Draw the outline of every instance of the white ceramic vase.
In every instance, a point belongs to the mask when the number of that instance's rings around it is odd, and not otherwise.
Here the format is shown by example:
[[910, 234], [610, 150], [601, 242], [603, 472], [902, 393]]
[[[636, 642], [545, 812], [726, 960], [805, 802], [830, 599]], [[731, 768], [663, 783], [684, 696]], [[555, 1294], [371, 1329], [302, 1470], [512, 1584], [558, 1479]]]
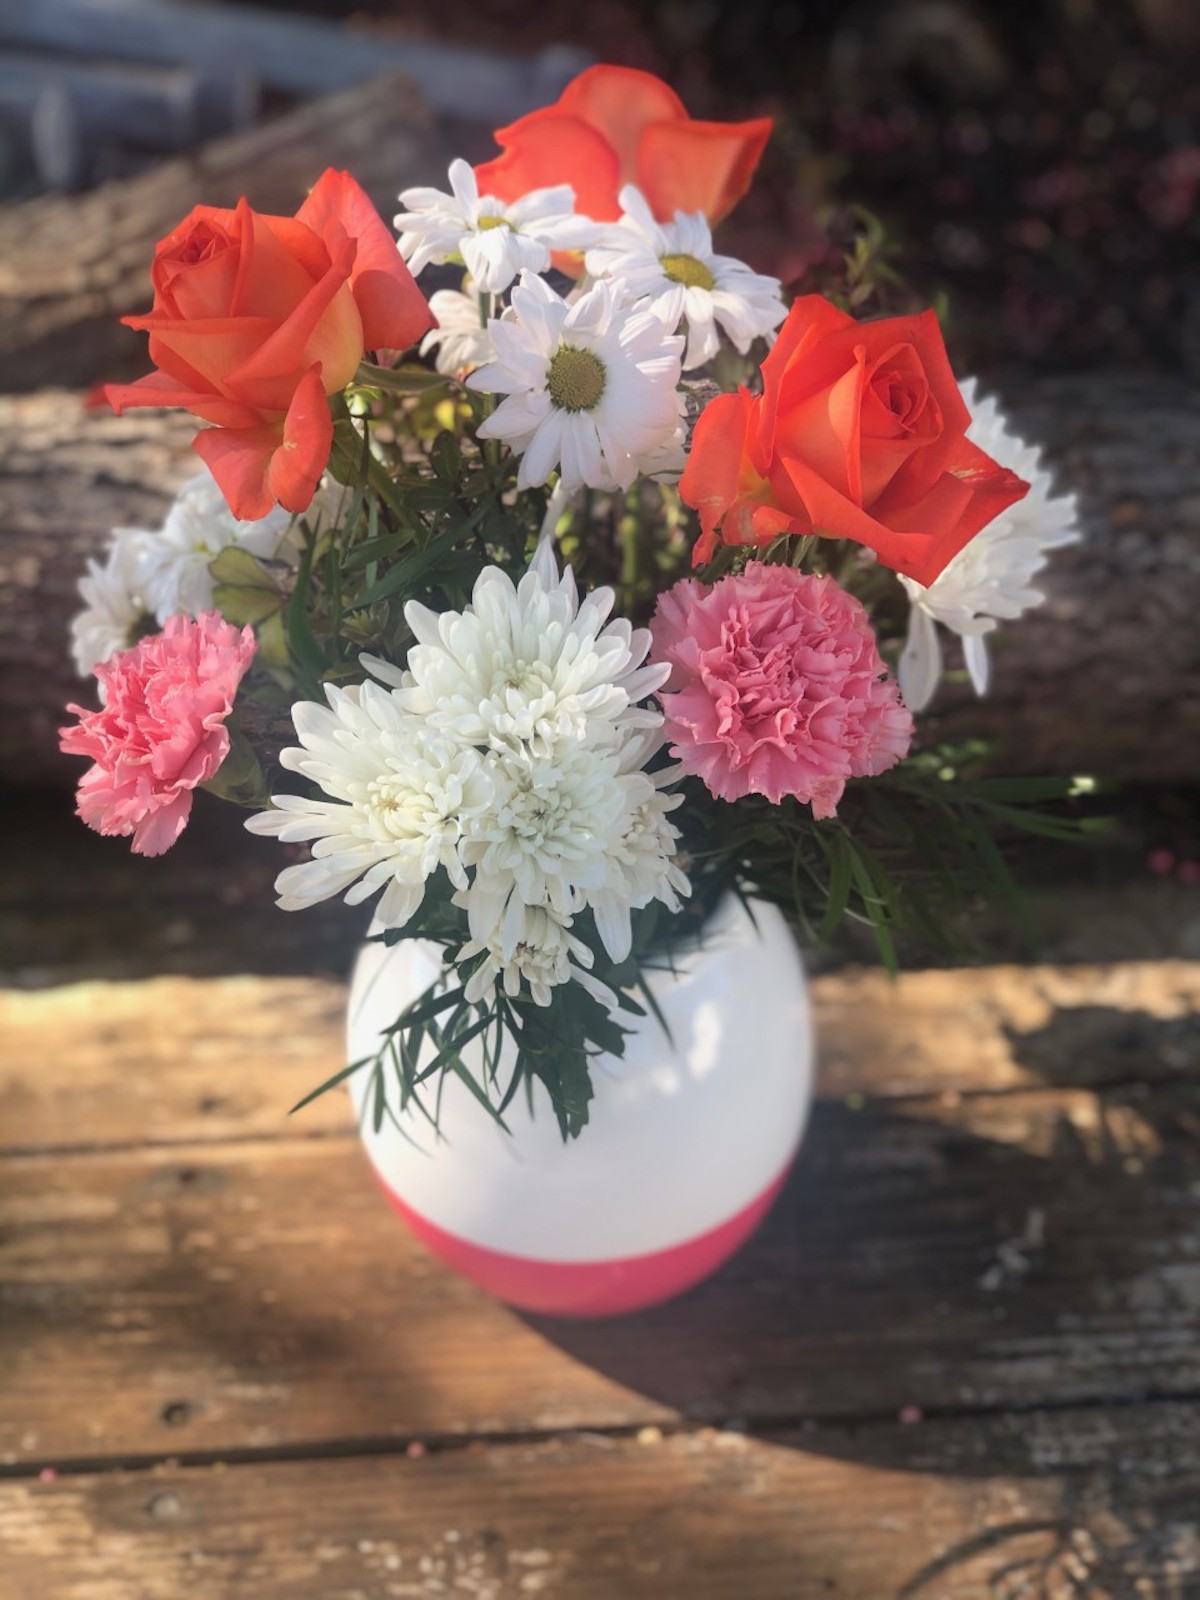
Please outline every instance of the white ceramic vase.
[[[674, 957], [673, 969], [647, 975], [671, 1035], [651, 1015], [637, 1022], [622, 1059], [600, 1057], [592, 1066], [594, 1092], [589, 1122], [578, 1139], [563, 1143], [545, 1088], [536, 1083], [531, 1107], [522, 1089], [504, 1112], [510, 1135], [499, 1129], [456, 1076], [447, 1077], [441, 1098], [439, 1138], [418, 1111], [402, 1117], [403, 1133], [386, 1118], [377, 1134], [362, 1111], [371, 1075], [362, 1071], [350, 1080], [366, 1148], [390, 1200], [417, 1235], [450, 1265], [508, 1303], [543, 1313], [580, 1316], [614, 1315], [669, 1298], [709, 1275], [753, 1233], [783, 1184], [804, 1130], [812, 1093], [813, 1044], [807, 991], [798, 949], [776, 907], [756, 903], [753, 918], [732, 894], [717, 906], [698, 945]], [[415, 940], [393, 945], [365, 943], [352, 978], [348, 1023], [349, 1060], [373, 1055], [383, 1029], [431, 985], [441, 961], [437, 948]], [[466, 1061], [482, 1076], [477, 1040], [466, 1047]]]

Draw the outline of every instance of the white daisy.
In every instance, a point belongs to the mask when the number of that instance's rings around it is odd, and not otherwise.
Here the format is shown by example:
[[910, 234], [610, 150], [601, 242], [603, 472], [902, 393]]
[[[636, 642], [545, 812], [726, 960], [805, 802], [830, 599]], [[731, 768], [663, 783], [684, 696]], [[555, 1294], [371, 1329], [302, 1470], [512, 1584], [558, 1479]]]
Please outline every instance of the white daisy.
[[402, 191], [400, 200], [405, 209], [394, 217], [401, 252], [413, 273], [418, 275], [427, 265], [462, 260], [480, 292], [496, 294], [506, 289], [523, 269], [539, 274], [550, 267], [552, 251], [583, 250], [595, 235], [595, 224], [575, 214], [575, 193], [569, 185], [533, 190], [511, 205], [493, 196], [480, 196], [475, 174], [469, 163], [457, 158], [449, 167], [451, 194], [423, 186]]
[[479, 295], [470, 279], [465, 278], [461, 290], [438, 290], [430, 297], [429, 304], [437, 325], [424, 336], [418, 351], [423, 356], [436, 349], [435, 364], [437, 371], [451, 377], [460, 378], [491, 359], [491, 342], [486, 326], [481, 319]]
[[717, 355], [722, 330], [739, 353], [746, 354], [756, 338], [771, 336], [786, 316], [780, 281], [757, 273], [738, 260], [714, 253], [709, 225], [703, 213], [676, 213], [672, 223], [657, 222], [640, 191], [630, 184], [620, 191], [621, 220], [606, 227], [584, 257], [590, 275], [617, 283], [630, 301], [649, 299], [650, 307], [672, 332], [686, 321], [687, 341], [683, 370], [700, 368]]
[[277, 506], [261, 521], [241, 522], [232, 516], [223, 494], [206, 470], [189, 480], [180, 490], [159, 533], [151, 537], [143, 548], [140, 585], [160, 625], [173, 615], [182, 613], [193, 618], [213, 607], [215, 589], [209, 565], [223, 549], [233, 545], [266, 560], [279, 554], [287, 539], [292, 522], [290, 513]]
[[526, 271], [513, 291], [511, 307], [489, 325], [495, 358], [467, 379], [470, 388], [506, 396], [479, 428], [479, 437], [505, 440], [521, 457], [518, 488], [543, 484], [557, 467], [567, 493], [584, 486], [626, 490], [676, 436], [680, 420], [676, 394], [684, 340], [670, 334], [646, 305], [625, 306], [615, 285], [599, 281], [570, 307], [541, 279]]
[[897, 669], [901, 692], [910, 711], [921, 711], [932, 698], [943, 670], [937, 623], [961, 636], [965, 662], [977, 694], [983, 696], [988, 688], [989, 666], [985, 635], [995, 629], [998, 620], [1014, 620], [1045, 598], [1030, 581], [1043, 568], [1050, 550], [1076, 542], [1081, 536], [1076, 522], [1077, 507], [1074, 495], [1053, 495], [1051, 475], [1040, 465], [1040, 451], [1012, 433], [994, 398], [976, 399], [976, 381], [968, 378], [959, 386], [973, 418], [967, 436], [1003, 466], [1010, 468], [1030, 483], [1029, 493], [990, 522], [956, 555], [928, 588], [907, 577], [900, 577], [912, 603], [907, 640]]
[[471, 1003], [483, 1002], [498, 985], [510, 997], [517, 997], [525, 984], [535, 1005], [550, 1006], [553, 988], [574, 979], [611, 1012], [619, 1003], [612, 990], [591, 975], [594, 953], [548, 910], [540, 908], [524, 908], [519, 936], [513, 949], [506, 954], [498, 931], [485, 940], [472, 939], [459, 950], [456, 958], [461, 964], [482, 953], [486, 956], [464, 986], [464, 998]]
[[281, 909], [300, 910], [345, 891], [346, 903], [357, 904], [384, 889], [375, 914], [385, 926], [402, 927], [420, 907], [428, 878], [442, 865], [457, 888], [467, 886], [459, 849], [466, 830], [491, 801], [491, 786], [475, 750], [442, 738], [404, 711], [395, 692], [370, 682], [345, 690], [327, 684], [328, 708], [306, 701], [293, 706], [293, 719], [302, 746], [283, 750], [281, 764], [309, 779], [331, 798], [323, 800], [287, 794], [272, 796], [273, 809], [250, 818], [245, 825], [253, 833], [278, 836], [283, 842], [314, 841], [311, 860], [285, 869], [275, 884]]
[[71, 650], [78, 674], [86, 677], [113, 654], [130, 647], [152, 614], [140, 581], [145, 551], [157, 536], [150, 532], [136, 529], [116, 529], [103, 562], [91, 558], [77, 586], [85, 607], [71, 621]]

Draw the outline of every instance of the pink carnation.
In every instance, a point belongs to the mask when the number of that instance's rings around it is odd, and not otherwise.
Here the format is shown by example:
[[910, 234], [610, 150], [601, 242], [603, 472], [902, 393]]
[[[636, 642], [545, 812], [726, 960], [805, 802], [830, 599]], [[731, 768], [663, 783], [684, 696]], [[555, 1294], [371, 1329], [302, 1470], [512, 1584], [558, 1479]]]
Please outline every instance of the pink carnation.
[[905, 756], [912, 740], [913, 722], [885, 668], [865, 608], [830, 578], [806, 575], [791, 568], [752, 561], [740, 575], [727, 577], [710, 586], [685, 578], [661, 596], [652, 625], [652, 660], [672, 666], [661, 696], [672, 753], [718, 797], [730, 801], [755, 792], [777, 804], [788, 793], [811, 804], [815, 818], [832, 818], [848, 778], [880, 774]]
[[104, 835], [133, 835], [132, 851], [146, 855], [160, 855], [176, 841], [189, 819], [195, 787], [213, 778], [228, 754], [231, 740], [226, 725], [238, 687], [255, 653], [253, 629], [237, 630], [212, 611], [193, 620], [180, 614], [169, 618], [162, 632], [144, 639], [95, 668], [106, 702], [97, 712], [70, 705], [80, 722], [61, 730], [61, 750], [93, 759], [78, 787], [78, 814], [89, 827]]

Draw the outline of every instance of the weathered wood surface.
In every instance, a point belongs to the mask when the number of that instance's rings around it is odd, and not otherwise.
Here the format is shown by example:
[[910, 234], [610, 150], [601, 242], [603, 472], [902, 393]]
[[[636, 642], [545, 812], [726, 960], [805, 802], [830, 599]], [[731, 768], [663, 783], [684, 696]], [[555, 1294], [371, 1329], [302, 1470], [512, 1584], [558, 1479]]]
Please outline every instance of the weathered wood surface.
[[[346, 987], [331, 977], [282, 978], [266, 984], [252, 977], [160, 977], [131, 983], [87, 981], [28, 991], [0, 991], [0, 1032], [6, 1047], [0, 1071], [0, 1155], [249, 1139], [299, 1138], [351, 1129], [347, 1097], [331, 1093], [289, 1120], [287, 1108], [336, 1069], [342, 1036]], [[898, 986], [881, 970], [851, 969], [812, 980], [812, 995], [820, 1052], [820, 1092], [830, 1103], [864, 1094], [875, 1105], [1050, 1088], [1121, 1091], [1131, 1085], [1187, 1086], [1200, 1072], [1200, 962], [1169, 961], [1066, 967], [992, 966], [973, 970], [908, 972]], [[71, 1115], [63, 1121], [64, 1089], [69, 1085]]]
[[[982, 704], [951, 689], [935, 731], [954, 737], [994, 736], [1003, 747], [997, 764], [1010, 770], [1095, 772], [1133, 782], [1189, 783], [1200, 779], [1200, 504], [1194, 481], [1195, 444], [1200, 437], [1200, 398], [1186, 384], [1113, 373], [1011, 382], [1016, 417], [1031, 437], [1042, 439], [1064, 485], [1080, 492], [1087, 538], [1084, 545], [1056, 553], [1045, 583], [1048, 605], [996, 635], [993, 691]], [[80, 570], [115, 525], [154, 525], [172, 492], [198, 465], [188, 446], [196, 424], [180, 414], [134, 413], [122, 419], [83, 410], [76, 394], [52, 392], [0, 399], [0, 475], [6, 516], [0, 542], [0, 779], [65, 784], [73, 768], [56, 754], [54, 735], [64, 702], [80, 690], [67, 658], [65, 639]]]
[[767, 1440], [712, 1430], [620, 1437], [599, 1434], [467, 1447], [423, 1456], [257, 1463], [64, 1477], [53, 1483], [0, 1483], [0, 1579], [7, 1593], [50, 1600], [180, 1600], [427, 1600], [447, 1594], [491, 1600], [877, 1600], [1183, 1600], [1200, 1592], [1195, 1506], [1200, 1490], [1200, 1422], [1194, 1408], [1158, 1404], [1099, 1418], [1057, 1413], [973, 1423], [869, 1426], [859, 1431], [781, 1432]]
[[[672, 1306], [612, 1324], [560, 1324], [512, 1314], [445, 1272], [397, 1225], [375, 1187], [340, 1094], [290, 1120], [285, 1107], [340, 1061], [343, 984], [332, 978], [178, 978], [69, 984], [0, 995], [0, 1593], [60, 1600], [256, 1600], [447, 1595], [813, 1600], [1136, 1600], [1200, 1596], [1195, 1510], [1200, 1472], [1199, 963], [1173, 962], [909, 973], [894, 988], [877, 972], [849, 969], [814, 980], [824, 1072], [803, 1163], [761, 1236], [716, 1279]], [[91, 919], [127, 881], [114, 862], [111, 884], [79, 878], [75, 904]], [[8, 877], [18, 901], [38, 876], [32, 860]], [[153, 963], [144, 946], [123, 952], [126, 975]]]
[[[0, 1351], [10, 1390], [0, 1414], [0, 1452], [13, 1466], [309, 1446], [320, 1439], [388, 1441], [738, 1417], [759, 1426], [894, 1415], [909, 1403], [931, 1414], [1191, 1395], [1200, 1389], [1200, 1237], [1194, 1223], [1200, 1176], [1200, 1086], [1186, 1068], [1197, 1037], [1184, 1012], [1200, 978], [1180, 968], [1155, 989], [1143, 973], [1097, 972], [1092, 1004], [1031, 1007], [1012, 997], [1013, 974], [940, 974], [941, 1001], [922, 983], [906, 1027], [906, 979], [872, 1023], [873, 974], [819, 979], [817, 1002], [831, 1029], [861, 1019], [815, 1117], [803, 1164], [762, 1236], [715, 1281], [674, 1306], [608, 1326], [531, 1325], [440, 1270], [398, 1227], [380, 1198], [338, 1102], [307, 1123], [282, 1111], [341, 1057], [336, 991], [316, 988], [306, 1006], [289, 983], [98, 986], [5, 998], [6, 1030], [16, 1043], [4, 1067]], [[1096, 1041], [1101, 1013], [1111, 1033], [1137, 1035], [1136, 1070], [1114, 1076]], [[887, 1045], [891, 1013], [910, 1042], [898, 1100]], [[1033, 973], [1045, 996], [1089, 993], [1086, 976]], [[245, 1040], [261, 1039], [257, 1072], [229, 1035], [234, 992]], [[937, 1044], [944, 1034], [958, 1066], [952, 1090]], [[106, 1111], [96, 1111], [105, 1073], [113, 1087]], [[978, 1052], [962, 1026], [977, 1017]]]
[[83, 387], [103, 378], [133, 375], [144, 369], [144, 338], [120, 327], [117, 319], [149, 304], [149, 269], [155, 244], [197, 203], [231, 207], [243, 193], [259, 211], [292, 214], [325, 167], [349, 168], [389, 217], [400, 188], [429, 178], [446, 164], [430, 116], [412, 85], [404, 78], [386, 77], [336, 96], [312, 102], [247, 132], [236, 134], [131, 178], [110, 182], [82, 196], [44, 198], [0, 207], [0, 388], [24, 391], [50, 382]]

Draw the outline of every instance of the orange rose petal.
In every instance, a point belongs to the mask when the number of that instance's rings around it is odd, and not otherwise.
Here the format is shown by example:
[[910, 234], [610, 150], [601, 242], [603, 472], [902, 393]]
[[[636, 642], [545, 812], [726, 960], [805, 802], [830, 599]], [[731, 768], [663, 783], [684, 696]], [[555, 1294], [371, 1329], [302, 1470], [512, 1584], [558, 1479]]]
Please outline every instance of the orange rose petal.
[[195, 391], [179, 384], [165, 372], [154, 371], [128, 385], [104, 384], [97, 391], [119, 416], [127, 409], [142, 407], [184, 407], [207, 420], [233, 426], [249, 426], [257, 421], [257, 414], [251, 409], [203, 391]]
[[219, 392], [223, 390], [225, 376], [244, 361], [274, 330], [275, 324], [263, 318], [213, 318], [192, 320], [168, 318], [152, 313], [148, 316], [123, 319], [126, 325], [146, 331], [152, 335], [151, 357], [159, 365], [158, 349], [163, 346], [175, 353], [188, 367]]
[[[323, 242], [309, 229], [295, 227], [290, 219], [264, 217], [249, 211], [247, 231], [243, 243], [237, 296], [230, 309], [234, 315], [267, 317], [278, 326], [330, 271], [330, 255]], [[300, 236], [302, 259], [298, 259], [286, 241], [286, 233], [289, 229]]]
[[604, 136], [577, 117], [563, 114], [554, 107], [532, 113], [495, 135], [504, 148], [504, 154], [475, 168], [479, 191], [511, 203], [536, 189], [569, 183], [574, 188], [577, 212], [600, 221], [614, 220], [621, 215], [617, 196], [623, 180], [617, 155]]
[[786, 500], [789, 490], [799, 498], [811, 519], [812, 531], [819, 537], [848, 538], [875, 551], [882, 563], [895, 571], [914, 577], [928, 564], [933, 542], [930, 534], [915, 529], [902, 532], [885, 525], [841, 494], [802, 461], [791, 459], [780, 462], [772, 481], [779, 499]]
[[322, 364], [331, 393], [344, 388], [357, 368], [364, 349], [361, 319], [347, 283], [356, 248], [353, 239], [345, 238], [335, 247], [329, 271], [294, 308], [288, 318], [255, 346], [238, 366], [228, 371], [226, 381], [232, 392], [265, 409], [286, 410], [298, 372]]
[[926, 586], [932, 583], [954, 556], [1002, 511], [1021, 500], [1029, 490], [1029, 484], [996, 462], [973, 443], [960, 439], [950, 458], [950, 466], [923, 500], [913, 505], [887, 512], [889, 523], [902, 537], [915, 538], [919, 529], [926, 539], [922, 552], [909, 569], [896, 567]]
[[254, 428], [230, 429], [215, 427], [201, 431], [193, 441], [193, 448], [207, 465], [235, 517], [241, 520], [256, 520], [266, 516], [275, 506], [276, 498], [268, 483], [268, 469], [281, 441], [281, 431], [264, 424]]
[[747, 192], [772, 129], [771, 119], [757, 119], [734, 125], [690, 120], [656, 122], [644, 128], [636, 160], [635, 179], [659, 221], [669, 221], [676, 211], [703, 212], [712, 223], [719, 222]]
[[429, 305], [397, 249], [395, 240], [361, 186], [347, 172], [327, 169], [298, 212], [296, 219], [319, 234], [331, 250], [335, 239], [348, 236], [356, 241], [357, 249], [349, 284], [362, 319], [364, 344], [367, 349], [405, 350], [417, 342], [435, 323]]
[[698, 560], [707, 560], [715, 541], [715, 530], [737, 497], [748, 428], [753, 418], [754, 402], [747, 389], [740, 388], [735, 394], [720, 394], [707, 404], [696, 422], [691, 446], [678, 487], [681, 499], [699, 513], [704, 536], [696, 551], [704, 550]]
[[687, 125], [690, 119], [682, 101], [670, 86], [654, 75], [643, 70], [600, 63], [583, 71], [566, 86], [554, 110], [578, 118], [602, 136], [617, 156], [621, 182], [637, 181], [643, 134], [650, 125], [669, 122]]
[[272, 456], [268, 470], [268, 485], [274, 497], [285, 509], [297, 513], [306, 510], [311, 503], [322, 474], [328, 464], [333, 441], [333, 423], [319, 367], [315, 367], [298, 385], [285, 418], [283, 442]]
[[303, 267], [313, 282], [318, 281], [329, 268], [331, 257], [330, 245], [320, 231], [299, 218], [282, 217], [255, 214], [257, 221], [265, 225], [280, 248]]
[[840, 356], [841, 377], [788, 410], [778, 426], [775, 445], [777, 453], [788, 461], [795, 455], [856, 504], [862, 504], [862, 479], [860, 425], [863, 392], [866, 374], [866, 355], [860, 346], [849, 352], [850, 366], [846, 369], [846, 356]]

